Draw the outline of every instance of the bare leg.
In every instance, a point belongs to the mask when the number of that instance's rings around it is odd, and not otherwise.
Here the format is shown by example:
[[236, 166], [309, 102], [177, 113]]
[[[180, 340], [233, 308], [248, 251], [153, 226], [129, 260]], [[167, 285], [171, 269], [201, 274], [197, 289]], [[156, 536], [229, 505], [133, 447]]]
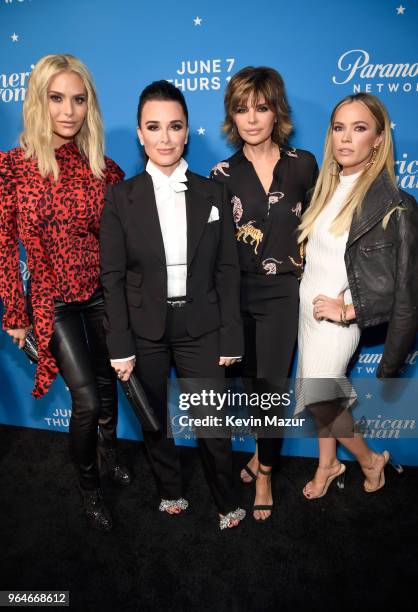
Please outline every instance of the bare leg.
[[369, 491], [377, 490], [381, 481], [383, 469], [387, 460], [384, 454], [377, 453], [371, 450], [365, 441], [361, 433], [356, 430], [352, 415], [349, 410], [344, 410], [337, 416], [333, 430], [334, 434], [340, 443], [354, 455], [359, 463], [366, 478], [365, 483], [365, 489]]
[[357, 459], [366, 478], [365, 483], [366, 490], [370, 491], [377, 490], [381, 481], [382, 472], [387, 459], [383, 454], [376, 453], [369, 448], [360, 432], [356, 432], [353, 418], [351, 412], [338, 403], [327, 402], [320, 405], [310, 406], [310, 411], [314, 414], [318, 432], [320, 453], [318, 469], [313, 480], [306, 485], [303, 491], [306, 497], [314, 498], [321, 494], [328, 478], [338, 472], [340, 464], [336, 457], [336, 440], [351, 452]]
[[304, 495], [309, 499], [313, 499], [322, 496], [327, 483], [328, 479], [338, 473], [342, 467], [336, 455], [336, 439], [331, 437], [326, 438], [320, 437], [319, 440], [319, 464], [313, 479], [306, 484], [303, 490]]
[[383, 471], [387, 460], [384, 454], [377, 453], [371, 450], [366, 443], [361, 433], [357, 433], [351, 438], [339, 438], [339, 442], [345, 446], [357, 459], [366, 478], [364, 485], [366, 490], [370, 492], [379, 489]]
[[[250, 460], [247, 464], [248, 467], [257, 477], [258, 473], [259, 462], [258, 459], [258, 445], [256, 441], [256, 449], [254, 454]], [[242, 469], [240, 475], [241, 479], [244, 483], [249, 484], [254, 480], [246, 471], [245, 469]]]
[[343, 409], [339, 401], [334, 401], [322, 402], [308, 406], [309, 411], [313, 414], [318, 434], [319, 446], [319, 464], [313, 479], [306, 484], [303, 490], [303, 494], [309, 499], [313, 499], [321, 497], [325, 494], [331, 478], [332, 478], [341, 471], [341, 464], [336, 455], [337, 444], [335, 432], [340, 431], [346, 435], [351, 431], [353, 426], [352, 421], [347, 422], [345, 416], [347, 411]]

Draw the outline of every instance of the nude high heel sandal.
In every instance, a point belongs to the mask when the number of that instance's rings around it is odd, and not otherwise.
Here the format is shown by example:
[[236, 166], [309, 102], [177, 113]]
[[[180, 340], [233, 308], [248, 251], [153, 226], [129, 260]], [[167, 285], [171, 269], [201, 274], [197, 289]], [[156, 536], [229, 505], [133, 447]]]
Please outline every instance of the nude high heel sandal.
[[399, 474], [403, 473], [403, 468], [400, 464], [396, 464], [390, 456], [389, 452], [386, 449], [382, 454], [384, 458], [384, 462], [382, 467], [378, 478], [377, 485], [373, 487], [368, 483], [367, 476], [364, 482], [364, 489], [366, 493], [372, 493], [377, 491], [381, 489], [385, 484], [385, 473], [384, 471], [387, 464], [391, 465], [394, 470]]
[[329, 476], [326, 481], [322, 491], [319, 495], [311, 495], [305, 492], [305, 488], [303, 491], [304, 496], [309, 500], [323, 498], [321, 497], [325, 496], [331, 483], [336, 479], [337, 481], [337, 486], [339, 490], [343, 490], [345, 485], [345, 475], [346, 467], [344, 463], [340, 463], [340, 467], [338, 472]]

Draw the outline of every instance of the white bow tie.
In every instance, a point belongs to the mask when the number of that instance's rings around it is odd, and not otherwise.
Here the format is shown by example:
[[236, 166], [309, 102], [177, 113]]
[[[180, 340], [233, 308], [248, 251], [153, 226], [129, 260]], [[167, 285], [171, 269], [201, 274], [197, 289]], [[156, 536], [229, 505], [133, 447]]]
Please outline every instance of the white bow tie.
[[158, 189], [169, 187], [171, 187], [176, 193], [185, 191], [189, 188], [183, 183], [187, 182], [187, 177], [184, 172], [183, 174], [178, 174], [168, 177], [167, 181], [162, 181], [157, 184], [156, 187]]

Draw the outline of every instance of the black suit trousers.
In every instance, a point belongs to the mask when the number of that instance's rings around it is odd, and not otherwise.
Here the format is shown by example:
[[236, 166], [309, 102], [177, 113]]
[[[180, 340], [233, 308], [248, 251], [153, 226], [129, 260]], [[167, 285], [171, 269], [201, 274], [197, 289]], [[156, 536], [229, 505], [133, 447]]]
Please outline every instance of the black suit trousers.
[[[216, 329], [195, 339], [188, 335], [186, 329], [186, 309], [168, 307], [166, 329], [162, 340], [154, 341], [136, 336], [136, 360], [135, 371], [142, 383], [151, 405], [155, 411], [162, 425], [162, 431], [157, 433], [144, 431], [144, 440], [161, 499], [174, 500], [185, 496], [181, 472], [179, 450], [172, 437], [167, 436], [167, 384], [171, 363], [174, 362], [179, 378], [208, 378], [220, 380], [225, 378], [224, 367], [218, 365], [219, 359], [219, 333]], [[239, 498], [233, 474], [231, 440], [223, 438], [199, 438], [199, 444], [204, 470], [216, 505], [220, 514], [226, 514], [239, 506]]]
[[[277, 392], [278, 386], [283, 393], [287, 387], [287, 380], [292, 362], [297, 337], [299, 302], [299, 282], [293, 273], [275, 275], [241, 274], [241, 312], [244, 324], [245, 354], [242, 363], [232, 366], [228, 371], [228, 376], [241, 376], [247, 380], [248, 392]], [[269, 438], [257, 436], [259, 462], [266, 466], [274, 466], [279, 456], [282, 444], [282, 438]]]

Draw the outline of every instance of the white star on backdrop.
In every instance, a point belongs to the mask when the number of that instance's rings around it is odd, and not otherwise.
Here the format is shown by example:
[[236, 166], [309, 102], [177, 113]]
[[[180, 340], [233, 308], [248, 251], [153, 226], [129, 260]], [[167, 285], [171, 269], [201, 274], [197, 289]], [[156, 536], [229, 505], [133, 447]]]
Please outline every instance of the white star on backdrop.
[[202, 22], [202, 19], [198, 16], [192, 21], [194, 21], [194, 25], [196, 26], [200, 26]]
[[13, 42], [17, 42], [19, 40], [19, 36], [15, 33], [13, 33], [10, 37]]
[[373, 398], [373, 395], [371, 393], [367, 393], [365, 396], [365, 398], [369, 400]]
[[400, 6], [396, 8], [397, 12], [398, 15], [402, 14], [403, 15], [406, 9], [401, 4]]
[[391, 122], [391, 129], [394, 130], [397, 124], [393, 122]]
[[205, 135], [205, 130], [206, 132], [205, 128], [201, 127], [199, 127], [197, 131], [199, 135]]

